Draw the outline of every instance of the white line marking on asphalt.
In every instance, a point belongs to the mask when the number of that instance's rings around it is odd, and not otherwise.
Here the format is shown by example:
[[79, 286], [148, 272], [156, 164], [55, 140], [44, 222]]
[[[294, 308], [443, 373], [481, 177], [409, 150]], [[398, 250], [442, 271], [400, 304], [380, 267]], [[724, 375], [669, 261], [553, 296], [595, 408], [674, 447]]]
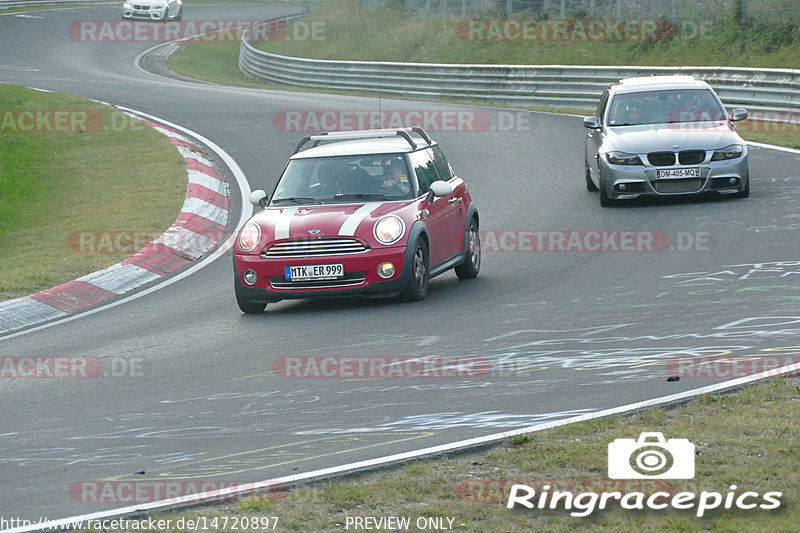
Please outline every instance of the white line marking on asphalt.
[[45, 529], [60, 529], [80, 521], [114, 518], [137, 513], [156, 510], [164, 511], [172, 507], [189, 503], [201, 503], [208, 500], [217, 500], [224, 496], [276, 486], [283, 486], [315, 480], [334, 475], [340, 475], [411, 460], [493, 443], [515, 436], [643, 409], [659, 405], [673, 403], [689, 399], [699, 395], [722, 391], [738, 387], [770, 377], [800, 371], [800, 362], [773, 370], [679, 393], [555, 421], [543, 423], [528, 427], [387, 456], [273, 479], [187, 496], [82, 515], [7, 530], [2, 533], [23, 533]]

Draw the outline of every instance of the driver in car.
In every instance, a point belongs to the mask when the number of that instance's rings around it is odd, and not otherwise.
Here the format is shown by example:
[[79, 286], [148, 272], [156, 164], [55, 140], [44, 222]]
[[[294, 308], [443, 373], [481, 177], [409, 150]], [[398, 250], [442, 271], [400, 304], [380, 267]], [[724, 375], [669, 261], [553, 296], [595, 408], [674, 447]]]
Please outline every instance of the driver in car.
[[385, 195], [390, 196], [398, 196], [408, 194], [410, 187], [405, 165], [401, 159], [392, 159], [384, 169], [384, 174], [380, 192]]

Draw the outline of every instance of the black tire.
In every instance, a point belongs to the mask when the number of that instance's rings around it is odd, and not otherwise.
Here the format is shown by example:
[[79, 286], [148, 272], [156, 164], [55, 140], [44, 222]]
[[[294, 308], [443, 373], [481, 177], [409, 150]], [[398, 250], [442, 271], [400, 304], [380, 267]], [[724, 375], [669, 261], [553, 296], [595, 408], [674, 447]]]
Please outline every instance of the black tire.
[[169, 7], [167, 6], [162, 17], [161, 22], [165, 22], [169, 21]]
[[610, 207], [615, 205], [615, 201], [608, 196], [607, 191], [605, 185], [601, 178], [600, 185], [599, 189], [600, 203], [602, 207]]
[[174, 20], [178, 21], [182, 21], [183, 9], [182, 5], [179, 9], [178, 13], [174, 19]]
[[735, 196], [738, 198], [748, 198], [750, 195], [750, 181], [748, 176], [745, 187], [742, 191], [738, 192]]
[[429, 252], [426, 243], [422, 238], [418, 238], [415, 244], [411, 265], [412, 271], [406, 285], [403, 289], [400, 294], [401, 299], [405, 301], [418, 301], [422, 300], [427, 296], [429, 284]]
[[594, 183], [591, 178], [589, 166], [585, 163], [585, 177], [587, 190], [591, 192], [598, 192], [598, 187]]
[[477, 220], [473, 218], [470, 223], [467, 233], [467, 247], [465, 261], [453, 269], [459, 279], [471, 279], [477, 277], [480, 269], [481, 257], [480, 239]]
[[236, 300], [240, 309], [243, 313], [250, 314], [262, 313], [266, 308], [267, 304], [263, 303], [257, 303], [250, 301], [244, 293], [241, 283], [236, 276], [234, 280]]

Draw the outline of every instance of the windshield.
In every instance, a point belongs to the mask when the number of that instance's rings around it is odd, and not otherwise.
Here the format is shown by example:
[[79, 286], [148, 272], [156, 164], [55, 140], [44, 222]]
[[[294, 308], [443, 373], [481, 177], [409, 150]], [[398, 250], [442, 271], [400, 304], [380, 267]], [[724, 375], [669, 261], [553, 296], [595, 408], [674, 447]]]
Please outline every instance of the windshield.
[[279, 182], [272, 199], [270, 205], [339, 203], [357, 201], [401, 200], [412, 198], [412, 189], [407, 164], [402, 154], [379, 154], [301, 159], [291, 160], [287, 166]]
[[618, 94], [613, 99], [608, 113], [607, 126], [623, 126], [649, 124], [695, 122], [724, 120], [726, 116], [724, 109], [710, 91], [706, 89], [681, 89], [677, 90], [650, 91]]

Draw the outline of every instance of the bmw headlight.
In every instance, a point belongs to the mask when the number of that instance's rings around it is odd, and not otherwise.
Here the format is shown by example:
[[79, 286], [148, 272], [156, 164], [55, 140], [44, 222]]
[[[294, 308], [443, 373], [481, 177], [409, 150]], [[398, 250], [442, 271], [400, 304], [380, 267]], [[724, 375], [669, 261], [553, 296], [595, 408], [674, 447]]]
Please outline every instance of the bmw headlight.
[[124, 8], [131, 9], [133, 7], [131, 2], [125, 2], [124, 4]]
[[393, 215], [389, 215], [378, 220], [374, 227], [374, 235], [377, 240], [383, 244], [391, 244], [399, 240], [403, 235], [405, 230], [405, 226], [402, 220], [398, 217]]
[[642, 165], [642, 161], [637, 154], [633, 154], [622, 152], [614, 151], [616, 152], [609, 152], [606, 154], [608, 162], [615, 165]]
[[712, 156], [711, 161], [717, 161], [733, 159], [740, 157], [743, 153], [744, 147], [735, 143], [724, 148], [716, 150]]
[[242, 229], [239, 236], [239, 246], [243, 251], [248, 252], [255, 248], [260, 239], [261, 233], [260, 226], [249, 221]]

